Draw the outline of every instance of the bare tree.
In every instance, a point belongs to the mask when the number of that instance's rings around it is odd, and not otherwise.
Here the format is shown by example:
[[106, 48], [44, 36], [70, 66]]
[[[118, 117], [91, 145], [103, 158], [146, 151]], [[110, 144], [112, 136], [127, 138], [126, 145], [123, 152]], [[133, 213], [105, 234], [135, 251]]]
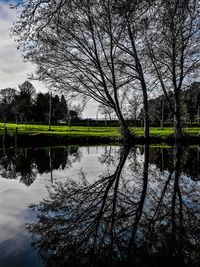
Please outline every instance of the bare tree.
[[[149, 11], [147, 18], [149, 24], [145, 35], [147, 48], [152, 65], [153, 66], [154, 76], [158, 78], [159, 83], [174, 114], [174, 122], [175, 138], [180, 138], [182, 135], [181, 119], [180, 108], [181, 104], [180, 97], [180, 93], [183, 89], [185, 84], [190, 83], [199, 72], [200, 54], [200, 37], [199, 18], [200, 4], [198, 0], [170, 0], [164, 1], [160, 0], [158, 1], [154, 1], [154, 5]], [[170, 90], [173, 90], [174, 104], [172, 102], [168, 94]]]
[[137, 125], [137, 121], [139, 113], [141, 108], [142, 102], [142, 96], [138, 94], [137, 96], [136, 94], [130, 99], [129, 99], [127, 107], [128, 107], [127, 113], [129, 118], [130, 119], [134, 120], [135, 124], [135, 126]]
[[123, 94], [126, 84], [133, 82], [133, 76], [126, 72], [122, 72], [122, 51], [118, 46], [124, 27], [120, 19], [113, 6], [113, 1], [80, 0], [74, 1], [53, 0], [45, 1], [39, 0], [33, 1], [29, 0], [24, 3], [22, 12], [18, 21], [15, 25], [13, 32], [26, 59], [37, 64], [37, 78], [47, 83], [51, 86], [59, 90], [67, 90], [69, 96], [92, 98], [98, 102], [113, 109], [119, 120], [122, 135], [125, 140], [129, 140], [131, 135], [121, 110], [120, 105], [120, 98]]
[[50, 92], [49, 97], [49, 114], [48, 118], [49, 116], [48, 121], [49, 122], [48, 131], [52, 130], [51, 129], [51, 124], [52, 110], [52, 92]]
[[113, 109], [112, 109], [108, 107], [103, 105], [99, 105], [99, 107], [98, 111], [99, 111], [101, 115], [103, 115], [106, 120], [107, 118], [108, 117], [111, 122], [113, 114], [114, 113]]
[[[144, 120], [144, 137], [147, 138], [149, 137], [149, 120], [148, 97], [148, 92], [154, 84], [149, 74], [149, 64], [144, 52], [145, 47], [144, 44], [144, 31], [147, 26], [145, 18], [146, 18], [148, 11], [152, 4], [150, 1], [142, 0], [143, 1], [133, 0], [127, 0], [123, 1], [116, 1], [116, 8], [118, 12], [122, 22], [124, 29], [123, 34], [123, 38], [116, 42], [118, 46], [123, 52], [125, 54], [123, 64], [124, 69], [122, 70], [131, 74], [134, 81], [134, 85], [137, 89], [137, 91], [141, 91], [142, 93]], [[134, 94], [133, 98], [136, 96]]]
[[[68, 96], [86, 98], [92, 98], [102, 105], [113, 109], [119, 120], [122, 136], [128, 141], [131, 137], [121, 106], [126, 91], [136, 88], [142, 92], [144, 117], [144, 137], [149, 138], [149, 126], [148, 101], [149, 93], [153, 88], [162, 89], [174, 115], [175, 138], [182, 137], [180, 106], [180, 93], [186, 83], [190, 82], [198, 72], [200, 51], [199, 40], [199, 0], [172, 0], [135, 1], [93, 0], [60, 1], [50, 0], [46, 1], [38, 0], [33, 1], [29, 0], [25, 2], [19, 19], [16, 23], [13, 31], [25, 58], [37, 64], [37, 78], [47, 83], [58, 90], [67, 92]], [[174, 101], [169, 98], [168, 93], [172, 89]]]

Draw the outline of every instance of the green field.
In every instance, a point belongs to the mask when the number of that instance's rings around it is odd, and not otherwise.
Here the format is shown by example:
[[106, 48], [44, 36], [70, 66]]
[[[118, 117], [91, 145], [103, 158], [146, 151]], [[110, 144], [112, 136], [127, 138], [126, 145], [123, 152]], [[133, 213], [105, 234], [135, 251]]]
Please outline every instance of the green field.
[[[27, 126], [24, 124], [18, 124], [18, 134], [44, 134], [48, 135], [50, 134], [61, 135], [65, 135], [71, 137], [107, 137], [120, 138], [120, 133], [119, 128], [115, 127], [97, 127], [89, 126], [91, 127], [83, 126], [71, 126], [73, 127], [65, 126], [51, 126], [51, 130], [48, 132], [48, 125], [41, 125], [27, 124]], [[165, 138], [174, 132], [171, 127], [167, 127], [162, 130], [158, 127], [150, 127], [150, 136], [154, 137], [158, 137]], [[184, 133], [193, 136], [198, 135], [200, 128], [183, 128]], [[6, 126], [9, 135], [13, 135], [15, 132], [16, 124], [12, 123], [8, 123]], [[143, 137], [143, 129], [138, 127], [139, 128], [131, 128], [131, 132], [132, 131], [136, 137]], [[4, 134], [4, 124], [0, 122], [0, 135]]]

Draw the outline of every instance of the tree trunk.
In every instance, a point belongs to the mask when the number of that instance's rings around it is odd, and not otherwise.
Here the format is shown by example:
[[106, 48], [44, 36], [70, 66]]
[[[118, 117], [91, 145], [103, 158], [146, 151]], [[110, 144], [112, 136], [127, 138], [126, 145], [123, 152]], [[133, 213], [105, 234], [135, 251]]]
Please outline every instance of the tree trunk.
[[143, 89], [143, 101], [144, 117], [144, 137], [145, 139], [149, 138], [149, 121], [148, 106], [148, 100], [147, 91]]
[[49, 98], [50, 96], [49, 101], [49, 119], [48, 117], [49, 121], [49, 124], [48, 131], [52, 130], [51, 129], [51, 117], [52, 113], [51, 115], [52, 107], [52, 92], [50, 92], [50, 94]]
[[182, 136], [182, 128], [181, 123], [180, 106], [180, 95], [178, 90], [176, 93], [175, 91], [175, 106], [174, 123], [174, 136], [176, 140], [180, 139]]
[[114, 105], [114, 110], [118, 118], [120, 126], [120, 130], [124, 145], [128, 144], [133, 139], [133, 135], [132, 135], [126, 122], [121, 111], [118, 100], [117, 94], [117, 90], [115, 90], [114, 93], [115, 102], [114, 103], [115, 107]]
[[161, 123], [161, 128], [163, 131], [164, 123], [164, 99], [163, 97], [162, 106], [162, 110]]
[[131, 143], [129, 142], [133, 139], [133, 135], [132, 135], [126, 122], [124, 119], [124, 118], [120, 110], [117, 111], [116, 109], [116, 113], [119, 120], [120, 127], [120, 131], [122, 136], [123, 142], [124, 144]]
[[4, 129], [6, 127], [7, 121], [6, 116], [4, 116]]
[[18, 117], [19, 116], [15, 115], [16, 123], [17, 126], [18, 124]]
[[131, 26], [129, 20], [128, 21], [128, 30], [129, 36], [131, 43], [133, 51], [133, 57], [135, 62], [135, 66], [138, 74], [139, 74], [141, 87], [142, 89], [143, 97], [143, 101], [144, 119], [144, 139], [149, 138], [149, 123], [148, 104], [148, 99], [146, 82], [145, 81], [143, 69], [140, 61], [136, 47], [134, 36], [134, 35], [132, 32]]
[[25, 130], [27, 130], [27, 117], [25, 115]]
[[120, 129], [122, 137], [124, 144], [130, 143], [130, 142], [133, 138], [133, 136], [130, 131], [125, 121], [123, 121], [119, 120], [120, 125]]
[[180, 119], [180, 114], [175, 114], [174, 117], [174, 133], [175, 139], [180, 139], [182, 136], [182, 129]]

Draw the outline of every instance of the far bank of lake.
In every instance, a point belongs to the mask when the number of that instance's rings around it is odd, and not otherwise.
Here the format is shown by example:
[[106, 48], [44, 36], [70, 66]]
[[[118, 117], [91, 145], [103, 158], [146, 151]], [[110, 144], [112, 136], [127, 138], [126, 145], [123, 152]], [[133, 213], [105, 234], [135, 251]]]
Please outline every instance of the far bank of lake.
[[[19, 147], [39, 147], [53, 145], [83, 144], [85, 145], [100, 144], [120, 144], [122, 140], [121, 140], [119, 127], [108, 127], [84, 126], [74, 126], [52, 125], [49, 130], [49, 125], [24, 124], [20, 124], [8, 123], [5, 125], [2, 123], [0, 123], [0, 142], [5, 145], [9, 147], [16, 146], [16, 142]], [[172, 144], [174, 143], [173, 132], [173, 127], [166, 127], [162, 129], [159, 127], [150, 127], [150, 137], [147, 141], [143, 137], [143, 127], [131, 127], [130, 129], [134, 136], [133, 142], [136, 144], [153, 143], [157, 144], [165, 143]], [[193, 143], [198, 144], [200, 143], [200, 135], [199, 137], [200, 127], [192, 127], [190, 128], [183, 128], [184, 137], [181, 141], [185, 144]]]

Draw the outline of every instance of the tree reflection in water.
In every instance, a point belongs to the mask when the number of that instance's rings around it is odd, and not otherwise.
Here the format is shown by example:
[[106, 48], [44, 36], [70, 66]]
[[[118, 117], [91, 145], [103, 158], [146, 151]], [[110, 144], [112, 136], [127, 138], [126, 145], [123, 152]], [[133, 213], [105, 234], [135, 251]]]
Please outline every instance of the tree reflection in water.
[[35, 150], [25, 149], [27, 148], [14, 150], [10, 149], [6, 149], [4, 146], [4, 150], [0, 150], [0, 177], [7, 179], [17, 179], [21, 182], [28, 186], [29, 186], [34, 182], [37, 177], [37, 174], [50, 173], [51, 175], [51, 180], [53, 181], [52, 171], [54, 170], [63, 169], [71, 167], [73, 163], [80, 160], [81, 154], [78, 147], [53, 148]]
[[[118, 166], [113, 174], [99, 177], [95, 182], [88, 182], [87, 178], [82, 172], [82, 177], [77, 181], [69, 179], [64, 183], [57, 183], [53, 188], [49, 189], [49, 196], [37, 206], [38, 222], [26, 226], [33, 235], [34, 245], [43, 259], [46, 266], [121, 266], [199, 266], [200, 260], [200, 215], [199, 196], [199, 185], [186, 176], [182, 176], [181, 167], [182, 148], [176, 144], [173, 150], [173, 164], [169, 170], [160, 172], [154, 164], [149, 164], [149, 148], [147, 144], [143, 149], [144, 156], [142, 161], [135, 157], [136, 148], [130, 154], [130, 148], [122, 147]], [[124, 166], [126, 161], [132, 154], [134, 160], [125, 170]]]

